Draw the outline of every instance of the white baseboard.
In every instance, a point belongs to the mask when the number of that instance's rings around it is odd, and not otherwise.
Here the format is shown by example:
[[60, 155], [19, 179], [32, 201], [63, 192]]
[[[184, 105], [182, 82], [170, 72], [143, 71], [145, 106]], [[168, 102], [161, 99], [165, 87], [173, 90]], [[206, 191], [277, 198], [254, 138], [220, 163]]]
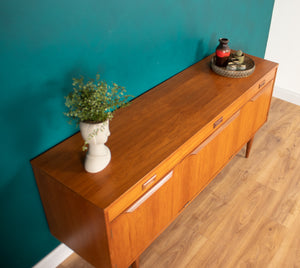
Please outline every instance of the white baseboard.
[[73, 253], [73, 251], [65, 245], [64, 244], [60, 244], [59, 246], [52, 251], [45, 257], [34, 266], [32, 267], [35, 268], [55, 268]]
[[286, 89], [285, 89], [275, 86], [274, 89], [273, 96], [280, 99], [290, 102], [294, 104], [300, 105], [300, 93], [298, 92]]

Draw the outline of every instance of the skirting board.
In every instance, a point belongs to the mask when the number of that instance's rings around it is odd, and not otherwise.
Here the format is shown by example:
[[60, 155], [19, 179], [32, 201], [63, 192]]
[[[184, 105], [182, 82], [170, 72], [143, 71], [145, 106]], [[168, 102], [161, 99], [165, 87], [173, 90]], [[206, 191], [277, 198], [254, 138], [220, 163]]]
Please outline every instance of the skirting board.
[[61, 244], [52, 251], [32, 268], [54, 268], [56, 267], [66, 259], [74, 252], [64, 244]]
[[287, 101], [294, 104], [300, 105], [300, 93], [299, 93], [295, 91], [290, 90], [281, 88], [277, 86], [275, 86], [274, 89], [273, 96], [280, 99]]

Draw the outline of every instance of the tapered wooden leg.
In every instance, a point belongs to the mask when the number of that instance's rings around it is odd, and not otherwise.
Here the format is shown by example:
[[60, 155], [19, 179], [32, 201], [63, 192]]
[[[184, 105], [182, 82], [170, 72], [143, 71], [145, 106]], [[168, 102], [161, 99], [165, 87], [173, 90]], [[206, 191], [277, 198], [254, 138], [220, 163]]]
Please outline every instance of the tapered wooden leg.
[[139, 268], [140, 267], [139, 263], [140, 265], [139, 260], [139, 258], [138, 257], [135, 261], [135, 262], [132, 263], [131, 268]]
[[251, 148], [253, 143], [254, 137], [253, 137], [247, 142], [246, 153], [245, 157], [248, 158], [250, 153]]

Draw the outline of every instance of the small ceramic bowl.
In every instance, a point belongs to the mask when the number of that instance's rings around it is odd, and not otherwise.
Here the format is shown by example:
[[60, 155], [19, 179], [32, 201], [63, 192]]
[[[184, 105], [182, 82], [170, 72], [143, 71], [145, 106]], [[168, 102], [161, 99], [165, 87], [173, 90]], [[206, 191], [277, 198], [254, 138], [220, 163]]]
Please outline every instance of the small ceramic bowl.
[[244, 54], [240, 49], [239, 51], [238, 51], [234, 54], [234, 58], [237, 59], [239, 64], [243, 64], [244, 62], [245, 55]]
[[229, 70], [233, 71], [237, 70], [237, 65], [233, 64], [230, 64], [226, 66], [226, 69]]

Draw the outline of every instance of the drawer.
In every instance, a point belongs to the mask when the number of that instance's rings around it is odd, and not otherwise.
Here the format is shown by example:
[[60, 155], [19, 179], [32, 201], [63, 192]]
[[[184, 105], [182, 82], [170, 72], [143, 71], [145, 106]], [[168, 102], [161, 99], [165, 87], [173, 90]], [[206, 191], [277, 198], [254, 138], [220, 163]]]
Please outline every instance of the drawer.
[[111, 233], [111, 241], [110, 246], [112, 250], [112, 259], [113, 267], [121, 268], [122, 267], [128, 267], [150, 244], [171, 222], [182, 208], [184, 204], [182, 204], [183, 200], [180, 196], [182, 191], [182, 187], [181, 178], [174, 173], [174, 171], [171, 171], [157, 183], [144, 195], [130, 206], [110, 223]]
[[169, 171], [173, 168], [176, 163], [173, 158], [165, 161], [159, 165], [153, 170], [151, 171], [124, 195], [122, 196], [107, 208], [106, 211], [109, 222], [113, 221], [116, 217], [122, 213], [129, 205], [133, 203], [142, 196], [149, 191], [149, 189], [161, 180], [162, 180], [167, 173]]
[[270, 81], [275, 79], [276, 70], [272, 70], [272, 71], [268, 73], [255, 84], [255, 88], [259, 90], [261, 89], [269, 83]]
[[260, 79], [250, 88], [248, 92], [247, 101], [249, 101], [253, 102], [254, 101], [253, 97], [254, 98], [258, 97], [265, 88], [271, 86], [273, 89], [273, 84], [275, 80], [276, 73], [276, 69], [272, 69], [269, 73], [266, 74]]

